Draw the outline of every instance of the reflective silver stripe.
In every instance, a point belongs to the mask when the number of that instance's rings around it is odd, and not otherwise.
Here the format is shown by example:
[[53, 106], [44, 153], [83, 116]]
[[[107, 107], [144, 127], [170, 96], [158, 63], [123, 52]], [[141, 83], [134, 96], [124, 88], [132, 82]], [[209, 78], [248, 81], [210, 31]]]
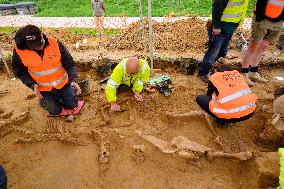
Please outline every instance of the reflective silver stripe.
[[228, 2], [227, 6], [240, 6], [244, 4], [244, 1], [240, 2]]
[[245, 89], [243, 90], [242, 90], [238, 92], [223, 98], [218, 101], [220, 104], [223, 104], [230, 101], [246, 95], [252, 93], [251, 89]]
[[125, 82], [126, 78], [126, 65], [127, 59], [124, 59], [121, 64], [124, 70], [124, 75], [123, 79]]
[[137, 82], [139, 82], [137, 83], [143, 86], [143, 83], [139, 78]]
[[145, 62], [142, 68], [142, 74], [144, 74], [148, 65], [146, 62]]
[[112, 89], [117, 89], [119, 85], [114, 81], [110, 78], [108, 81], [108, 83], [107, 83], [109, 87], [114, 88]]
[[279, 0], [269, 0], [269, 3], [280, 6], [284, 6], [284, 2], [282, 2]]
[[43, 76], [48, 75], [54, 73], [60, 69], [62, 68], [62, 66], [58, 66], [58, 67], [48, 70], [40, 72], [30, 72], [38, 76]]
[[213, 113], [227, 114], [231, 114], [243, 111], [249, 109], [251, 107], [255, 106], [256, 103], [254, 102], [243, 106], [242, 106], [229, 110], [214, 108], [213, 107], [213, 111], [212, 109]]
[[240, 14], [225, 14], [221, 17], [224, 18], [237, 18], [242, 16], [242, 13], [238, 13]]
[[38, 85], [43, 86], [55, 86], [62, 82], [62, 81], [68, 76], [66, 72], [61, 78], [53, 82], [49, 83], [39, 83], [38, 81]]

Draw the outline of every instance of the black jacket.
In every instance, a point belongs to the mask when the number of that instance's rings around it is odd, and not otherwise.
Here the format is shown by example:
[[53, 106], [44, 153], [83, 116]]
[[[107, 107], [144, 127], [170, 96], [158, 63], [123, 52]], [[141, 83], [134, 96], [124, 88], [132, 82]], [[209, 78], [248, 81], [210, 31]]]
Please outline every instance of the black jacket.
[[227, 5], [229, 0], [213, 0], [212, 5], [212, 20], [214, 28], [220, 28], [221, 23], [221, 19], [223, 15], [223, 13]]
[[[15, 48], [13, 51], [12, 62], [12, 66], [15, 77], [19, 78], [26, 86], [32, 89], [35, 84], [36, 84], [35, 80], [31, 77], [28, 71], [28, 68], [23, 64], [21, 59], [17, 53]], [[58, 41], [58, 45], [61, 53], [61, 59], [62, 65], [65, 69], [68, 75], [69, 79], [69, 83], [74, 82], [78, 82], [78, 74], [77, 69], [75, 65], [75, 63], [72, 57], [67, 49], [62, 43]], [[43, 57], [44, 53], [44, 50], [49, 44], [46, 36], [44, 35], [45, 40], [46, 42], [43, 50], [39, 51], [35, 50], [35, 52], [42, 57]], [[21, 49], [25, 49], [27, 47], [21, 46]]]
[[210, 80], [208, 84], [208, 89], [206, 95], [210, 97], [212, 97], [212, 95], [215, 91], [216, 96], [220, 95], [219, 94], [218, 90], [217, 89]]

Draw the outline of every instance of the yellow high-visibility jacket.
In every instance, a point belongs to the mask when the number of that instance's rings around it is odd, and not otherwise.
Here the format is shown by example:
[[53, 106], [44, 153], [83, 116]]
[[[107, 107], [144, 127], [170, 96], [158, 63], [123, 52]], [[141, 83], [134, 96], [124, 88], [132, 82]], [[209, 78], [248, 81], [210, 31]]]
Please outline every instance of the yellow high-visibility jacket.
[[279, 151], [280, 159], [280, 173], [279, 180], [280, 188], [284, 189], [282, 188], [284, 188], [284, 148], [279, 148], [278, 153]]
[[221, 18], [221, 21], [236, 23], [240, 23], [238, 24], [241, 25], [246, 15], [247, 10], [248, 8], [249, 0], [229, 0], [229, 1], [225, 9]]
[[126, 70], [126, 63], [128, 59], [127, 57], [126, 59], [124, 59], [116, 66], [107, 83], [107, 85], [105, 89], [106, 97], [108, 102], [116, 102], [117, 98], [116, 93], [117, 88], [122, 84], [125, 84], [129, 86], [133, 85], [132, 90], [134, 92], [142, 92], [144, 83], [146, 83], [150, 75], [150, 68], [146, 61], [143, 59], [139, 59], [140, 68], [139, 69], [138, 73], [132, 76], [129, 75]]

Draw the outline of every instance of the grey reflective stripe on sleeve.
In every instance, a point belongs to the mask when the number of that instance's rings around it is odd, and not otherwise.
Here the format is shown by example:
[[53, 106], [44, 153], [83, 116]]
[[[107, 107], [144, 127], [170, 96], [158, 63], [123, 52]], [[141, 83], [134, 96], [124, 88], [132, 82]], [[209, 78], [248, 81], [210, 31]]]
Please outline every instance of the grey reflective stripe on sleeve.
[[255, 106], [256, 103], [254, 102], [243, 106], [241, 106], [228, 110], [217, 108], [213, 108], [213, 113], [227, 114], [231, 114], [243, 111], [249, 109], [251, 107]]
[[240, 2], [228, 2], [227, 6], [240, 6], [244, 4], [244, 1]]
[[123, 61], [121, 64], [123, 68], [124, 72], [123, 80], [125, 81], [126, 79], [126, 62], [127, 60], [126, 59], [124, 60]]
[[49, 83], [42, 83], [38, 82], [38, 85], [43, 86], [55, 86], [62, 82], [63, 80], [67, 78], [67, 77], [68, 76], [66, 72], [61, 78], [53, 82]]
[[225, 14], [221, 17], [224, 18], [237, 18], [242, 16], [242, 13], [238, 13], [240, 14]]
[[142, 74], [144, 74], [147, 68], [148, 64], [145, 62], [142, 68]]
[[58, 67], [48, 70], [39, 72], [30, 72], [33, 73], [35, 75], [39, 76], [43, 76], [48, 75], [54, 73], [62, 68], [62, 66], [58, 66]]
[[137, 80], [138, 84], [143, 86], [143, 82], [139, 79]]
[[282, 2], [279, 0], [269, 0], [268, 3], [270, 3], [274, 5], [283, 6], [284, 6], [284, 2]]
[[119, 85], [114, 81], [110, 78], [107, 83], [107, 87], [108, 86], [116, 90], [117, 89]]
[[224, 97], [218, 101], [220, 104], [223, 104], [236, 99], [246, 95], [252, 93], [251, 89], [245, 89], [243, 90], [242, 90], [238, 92], [232, 94], [228, 96]]

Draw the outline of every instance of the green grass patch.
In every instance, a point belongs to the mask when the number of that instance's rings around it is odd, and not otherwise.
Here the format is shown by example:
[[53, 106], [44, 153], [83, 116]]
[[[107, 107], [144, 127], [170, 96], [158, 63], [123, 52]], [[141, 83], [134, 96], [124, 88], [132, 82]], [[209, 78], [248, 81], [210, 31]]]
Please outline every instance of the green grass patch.
[[[211, 13], [212, 0], [152, 0], [152, 16], [165, 16], [172, 12], [176, 16], [209, 16]], [[39, 8], [39, 12], [36, 16], [61, 17], [79, 17], [92, 16], [92, 10], [90, 0], [32, 0], [36, 2]], [[105, 0], [106, 11], [105, 14], [107, 16], [121, 16], [124, 12], [128, 16], [138, 16], [138, 7], [137, 0]], [[147, 14], [148, 0], [142, 0], [143, 8], [143, 12], [146, 17]], [[23, 1], [21, 0], [0, 0], [0, 4], [15, 3]], [[251, 0], [253, 4], [254, 0]]]
[[[74, 35], [89, 36], [94, 36], [98, 35], [98, 31], [96, 29], [88, 28], [79, 28], [73, 27], [75, 28], [69, 28], [63, 29], [67, 32], [73, 33]], [[0, 33], [5, 34], [12, 34], [16, 32], [19, 28], [15, 27], [0, 27]], [[120, 32], [120, 29], [105, 29], [104, 32], [104, 34], [108, 36], [116, 34]], [[55, 31], [62, 30], [62, 28], [48, 28], [47, 30], [51, 31]], [[41, 28], [43, 32], [46, 29], [42, 28]]]
[[[68, 28], [67, 30], [72, 33], [76, 35], [94, 36], [98, 35], [98, 33], [97, 29], [81, 28]], [[118, 29], [105, 29], [104, 32], [105, 35], [113, 35], [118, 33], [121, 31]]]
[[12, 27], [0, 27], [0, 33], [9, 34], [16, 32], [18, 28]]

